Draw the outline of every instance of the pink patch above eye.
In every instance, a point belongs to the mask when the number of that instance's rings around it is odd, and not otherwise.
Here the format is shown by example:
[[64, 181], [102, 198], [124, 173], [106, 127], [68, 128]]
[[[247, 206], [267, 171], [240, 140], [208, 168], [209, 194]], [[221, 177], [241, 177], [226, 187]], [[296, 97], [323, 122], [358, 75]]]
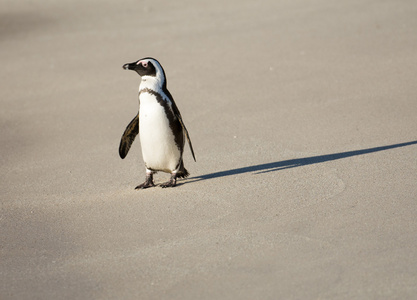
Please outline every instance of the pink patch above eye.
[[140, 64], [144, 67], [146, 68], [148, 66], [148, 62], [144, 61], [141, 61], [137, 62], [137, 65], [141, 65]]

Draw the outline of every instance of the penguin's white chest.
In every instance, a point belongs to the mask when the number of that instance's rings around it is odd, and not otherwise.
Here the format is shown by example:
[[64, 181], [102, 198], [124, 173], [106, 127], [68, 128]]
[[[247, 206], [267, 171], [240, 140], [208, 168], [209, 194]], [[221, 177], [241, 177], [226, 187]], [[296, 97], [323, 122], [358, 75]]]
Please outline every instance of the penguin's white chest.
[[141, 93], [140, 96], [139, 123], [139, 132], [143, 158], [147, 168], [158, 171], [171, 172], [175, 170], [179, 162], [181, 154], [175, 142], [175, 138], [169, 123], [164, 107], [158, 103], [155, 96], [148, 93]]

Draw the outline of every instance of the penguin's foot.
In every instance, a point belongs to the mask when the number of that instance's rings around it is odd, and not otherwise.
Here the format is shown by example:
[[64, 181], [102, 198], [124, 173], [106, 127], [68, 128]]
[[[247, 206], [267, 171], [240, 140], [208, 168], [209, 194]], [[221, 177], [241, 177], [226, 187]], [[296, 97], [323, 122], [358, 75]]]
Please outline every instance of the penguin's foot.
[[147, 175], [144, 183], [141, 184], [134, 188], [137, 189], [145, 189], [150, 187], [154, 187], [155, 185], [153, 181], [153, 175], [152, 174], [148, 175]]
[[172, 175], [169, 181], [166, 182], [161, 184], [160, 186], [163, 188], [171, 187], [175, 187], [176, 185], [176, 174], [172, 174]]
[[134, 188], [137, 189], [145, 189], [150, 187], [154, 187], [156, 185], [152, 182], [149, 182], [145, 181], [145, 182], [141, 184]]

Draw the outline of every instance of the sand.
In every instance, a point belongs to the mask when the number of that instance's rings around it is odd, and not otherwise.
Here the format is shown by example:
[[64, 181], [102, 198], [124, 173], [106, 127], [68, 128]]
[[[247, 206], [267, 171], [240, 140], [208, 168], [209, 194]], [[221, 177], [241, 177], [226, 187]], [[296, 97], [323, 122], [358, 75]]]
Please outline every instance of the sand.
[[[417, 1], [308, 1], [304, 0], [262, 1], [96, 1], [76, 0], [54, 1], [2, 0], [0, 18], [0, 146], [0, 192], [1, 202], [0, 299], [415, 299], [417, 292], [417, 31]], [[168, 86], [180, 110], [191, 137], [198, 162], [194, 162], [187, 147], [183, 158], [191, 176], [171, 189], [154, 188], [138, 191], [133, 188], [144, 180], [145, 172], [138, 140], [125, 160], [118, 158], [119, 140], [126, 126], [138, 111], [137, 92], [140, 76], [122, 69], [122, 65], [151, 55], [162, 63], [168, 76]], [[155, 182], [167, 181], [169, 174], [159, 173]]]

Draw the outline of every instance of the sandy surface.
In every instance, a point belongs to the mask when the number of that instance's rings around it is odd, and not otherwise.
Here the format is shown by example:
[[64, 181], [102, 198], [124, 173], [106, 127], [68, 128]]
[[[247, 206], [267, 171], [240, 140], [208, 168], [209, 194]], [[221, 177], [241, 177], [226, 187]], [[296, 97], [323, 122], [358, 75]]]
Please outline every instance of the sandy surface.
[[[417, 1], [321, 1], [206, 1], [120, 1], [27, 1], [2, 0], [0, 14], [0, 173], [1, 221], [0, 299], [415, 299], [417, 292]], [[193, 141], [198, 163], [194, 163], [187, 147], [184, 164], [192, 175], [173, 189], [133, 190], [146, 176], [137, 140], [124, 161], [117, 156], [120, 137], [137, 110], [137, 88], [140, 78], [135, 73], [122, 70], [122, 64], [152, 55], [162, 63], [168, 76], [168, 86], [180, 109]], [[158, 173], [156, 182], [166, 181], [170, 175]]]

